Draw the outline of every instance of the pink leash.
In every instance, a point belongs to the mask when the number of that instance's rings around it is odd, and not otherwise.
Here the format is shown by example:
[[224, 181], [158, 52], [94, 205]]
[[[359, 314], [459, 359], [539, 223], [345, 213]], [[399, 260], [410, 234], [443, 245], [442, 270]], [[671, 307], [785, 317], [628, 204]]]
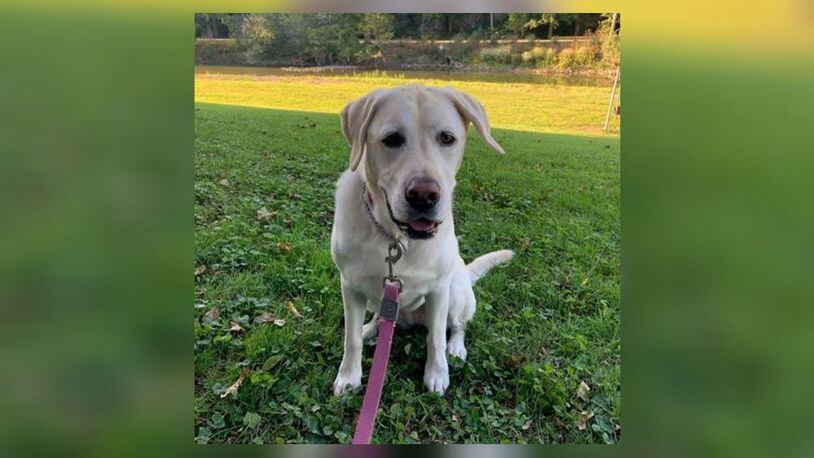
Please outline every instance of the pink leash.
[[382, 304], [379, 312], [378, 325], [378, 337], [372, 365], [367, 385], [352, 444], [369, 444], [371, 440], [386, 374], [399, 305], [402, 282], [393, 273], [392, 266], [400, 258], [402, 251], [397, 241], [389, 246], [390, 255], [387, 259], [389, 266], [389, 274], [384, 280]]

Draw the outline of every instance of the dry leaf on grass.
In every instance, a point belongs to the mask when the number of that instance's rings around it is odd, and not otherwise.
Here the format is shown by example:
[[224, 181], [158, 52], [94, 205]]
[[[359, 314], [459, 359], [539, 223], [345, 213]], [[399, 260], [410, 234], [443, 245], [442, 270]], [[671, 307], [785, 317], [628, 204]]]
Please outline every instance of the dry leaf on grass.
[[198, 265], [194, 271], [194, 275], [196, 276], [199, 276], [203, 274], [206, 270], [206, 266], [204, 265], [200, 265], [199, 267]]
[[302, 316], [300, 312], [299, 312], [292, 301], [288, 301], [287, 304], [288, 311], [296, 317], [299, 318], [303, 317]]
[[264, 313], [260, 315], [255, 318], [255, 321], [262, 324], [262, 323], [266, 323], [274, 321], [276, 318], [269, 312], [264, 312]]
[[579, 385], [576, 392], [577, 397], [581, 398], [581, 399], [586, 401], [588, 400], [588, 396], [587, 396], [590, 391], [590, 387], [583, 381], [580, 381]]
[[532, 423], [532, 419], [529, 419], [528, 421], [524, 423], [521, 427], [522, 430], [527, 430], [531, 427]]
[[274, 319], [273, 322], [275, 326], [281, 327], [285, 325], [285, 320], [283, 319]]
[[215, 306], [205, 313], [202, 318], [203, 323], [208, 324], [215, 322], [220, 316], [220, 311], [219, 306], [215, 305]]
[[239, 332], [244, 330], [244, 329], [239, 323], [235, 322], [231, 322], [231, 324], [229, 330], [229, 331], [234, 332]]
[[579, 414], [577, 422], [577, 426], [580, 431], [585, 430], [587, 426], [587, 421], [591, 419], [594, 415], [594, 412], [583, 411]]
[[257, 219], [261, 221], [267, 221], [275, 217], [277, 213], [273, 211], [269, 212], [266, 208], [266, 207], [262, 207], [256, 212], [257, 216]]
[[220, 394], [220, 398], [224, 398], [230, 394], [234, 396], [236, 395], [237, 391], [242, 384], [245, 377], [248, 373], [249, 369], [244, 367], [238, 379], [222, 393]]
[[280, 251], [289, 252], [293, 250], [293, 246], [284, 242], [277, 242], [277, 247]]
[[219, 183], [221, 186], [228, 187], [230, 186], [230, 182], [226, 179], [222, 179]]

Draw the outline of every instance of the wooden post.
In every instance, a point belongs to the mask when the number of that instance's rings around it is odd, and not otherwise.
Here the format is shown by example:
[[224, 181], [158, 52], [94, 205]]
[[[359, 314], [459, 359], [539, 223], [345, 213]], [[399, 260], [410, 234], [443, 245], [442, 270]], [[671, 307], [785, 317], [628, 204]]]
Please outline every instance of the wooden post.
[[611, 114], [613, 102], [616, 94], [617, 82], [618, 84], [620, 73], [620, 67], [617, 67], [617, 71], [615, 75], [614, 81], [608, 107], [605, 121], [603, 131], [607, 131]]
[[615, 29], [617, 20], [618, 13], [613, 13], [611, 23], [609, 34], [609, 38], [613, 39], [612, 38], [614, 33], [615, 33]]
[[493, 18], [493, 13], [489, 13], [490, 21], [490, 30], [492, 30], [494, 29]]

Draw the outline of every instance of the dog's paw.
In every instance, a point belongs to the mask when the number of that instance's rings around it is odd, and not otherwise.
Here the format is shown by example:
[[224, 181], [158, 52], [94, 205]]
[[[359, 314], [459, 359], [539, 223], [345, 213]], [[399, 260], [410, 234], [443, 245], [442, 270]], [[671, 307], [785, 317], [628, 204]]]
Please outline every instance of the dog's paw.
[[378, 323], [376, 320], [372, 320], [366, 324], [362, 328], [362, 340], [366, 340], [377, 337], [378, 331]]
[[447, 367], [441, 368], [428, 368], [425, 370], [424, 379], [424, 384], [430, 392], [434, 392], [442, 396], [449, 385], [449, 376]]
[[467, 351], [465, 347], [463, 339], [450, 339], [447, 345], [447, 354], [462, 359], [460, 360], [465, 361], [467, 356]]
[[351, 374], [344, 374], [340, 371], [335, 380], [333, 386], [334, 395], [339, 396], [347, 392], [357, 392], [361, 387], [361, 373]]

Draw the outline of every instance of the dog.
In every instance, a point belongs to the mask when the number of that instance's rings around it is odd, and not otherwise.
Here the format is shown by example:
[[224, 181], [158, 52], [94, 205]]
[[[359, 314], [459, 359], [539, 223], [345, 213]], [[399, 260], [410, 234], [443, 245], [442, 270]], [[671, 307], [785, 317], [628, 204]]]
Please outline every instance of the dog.
[[[424, 324], [427, 328], [427, 356], [423, 380], [428, 390], [443, 395], [449, 384], [447, 354], [465, 360], [467, 355], [464, 339], [465, 326], [473, 317], [477, 305], [471, 285], [493, 267], [512, 258], [513, 251], [502, 250], [482, 255], [466, 266], [460, 255], [452, 215], [452, 198], [456, 183], [456, 173], [462, 162], [468, 125], [472, 124], [481, 138], [501, 155], [505, 151], [492, 136], [486, 112], [476, 99], [451, 87], [442, 88], [419, 85], [407, 85], [372, 92], [346, 105], [340, 114], [342, 131], [351, 149], [348, 169], [339, 177], [335, 197], [335, 214], [331, 239], [331, 255], [340, 272], [345, 327], [344, 353], [333, 387], [335, 396], [361, 387], [363, 341], [377, 334], [377, 312], [381, 303], [383, 278], [387, 273], [388, 244], [397, 239], [404, 248], [403, 256], [395, 265], [395, 274], [404, 282], [398, 322], [402, 324]], [[373, 320], [363, 325], [366, 311], [374, 312]], [[447, 328], [451, 334], [446, 341]]]

